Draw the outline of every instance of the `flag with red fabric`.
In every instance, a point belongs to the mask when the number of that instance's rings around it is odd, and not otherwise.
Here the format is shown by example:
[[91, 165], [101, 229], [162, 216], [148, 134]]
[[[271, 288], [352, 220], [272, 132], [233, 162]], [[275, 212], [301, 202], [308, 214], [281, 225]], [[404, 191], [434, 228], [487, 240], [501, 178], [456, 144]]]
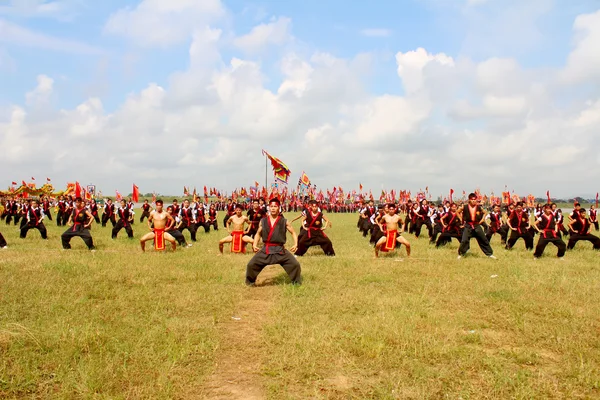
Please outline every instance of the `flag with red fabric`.
[[276, 179], [282, 182], [287, 184], [289, 176], [290, 176], [291, 172], [285, 163], [278, 158], [271, 155], [266, 151], [262, 149], [262, 154], [266, 156], [271, 162], [274, 174]]
[[137, 185], [133, 184], [132, 195], [132, 201], [135, 203], [139, 202], [139, 188]]

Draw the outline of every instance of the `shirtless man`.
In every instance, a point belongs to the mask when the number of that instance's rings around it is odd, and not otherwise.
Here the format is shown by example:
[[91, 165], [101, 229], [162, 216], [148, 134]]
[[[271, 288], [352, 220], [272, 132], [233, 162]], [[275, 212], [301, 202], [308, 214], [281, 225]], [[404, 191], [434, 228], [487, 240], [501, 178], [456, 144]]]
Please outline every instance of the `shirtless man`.
[[[397, 209], [395, 204], [388, 204], [388, 213], [382, 216], [378, 225], [382, 232], [385, 232], [385, 236], [380, 238], [375, 245], [375, 257], [379, 257], [379, 251], [385, 243], [384, 250], [389, 251], [394, 249], [397, 243], [406, 245], [407, 257], [410, 257], [411, 248], [409, 242], [401, 236], [402, 230], [399, 230], [399, 221], [401, 225], [401, 219], [400, 215], [396, 214]], [[385, 229], [383, 224], [385, 221]]]
[[[219, 255], [223, 254], [224, 243], [232, 243], [231, 248], [231, 252], [236, 253], [243, 253], [247, 243], [253, 243], [254, 239], [248, 235], [245, 235], [249, 232], [251, 225], [250, 221], [247, 216], [242, 215], [242, 209], [239, 204], [234, 207], [234, 214], [227, 219], [226, 228], [229, 233], [229, 235], [219, 241]], [[246, 228], [243, 227], [247, 224]]]
[[140, 240], [141, 249], [145, 252], [145, 242], [154, 239], [154, 250], [161, 251], [165, 250], [165, 240], [172, 244], [172, 251], [176, 250], [176, 241], [174, 237], [165, 231], [166, 227], [173, 225], [175, 221], [172, 216], [163, 210], [163, 201], [159, 199], [156, 202], [156, 209], [150, 212], [148, 219], [148, 226], [151, 231], [143, 236]]

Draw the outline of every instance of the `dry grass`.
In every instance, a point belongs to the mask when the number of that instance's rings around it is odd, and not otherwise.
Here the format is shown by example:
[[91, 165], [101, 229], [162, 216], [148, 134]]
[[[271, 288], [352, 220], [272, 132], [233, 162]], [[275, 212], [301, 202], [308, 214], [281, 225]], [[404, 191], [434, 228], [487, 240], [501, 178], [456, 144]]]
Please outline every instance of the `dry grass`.
[[[20, 240], [15, 228], [0, 227], [11, 248], [0, 252], [0, 398], [192, 398], [196, 397], [315, 398], [596, 398], [600, 396], [600, 279], [599, 254], [587, 243], [581, 244], [562, 261], [554, 259], [555, 249], [548, 246], [545, 257], [535, 262], [520, 242], [508, 253], [493, 239], [498, 262], [485, 258], [473, 240], [470, 256], [456, 261], [457, 242], [440, 251], [429, 246], [427, 239], [410, 237], [414, 259], [400, 261], [395, 253], [374, 261], [372, 249], [355, 229], [356, 215], [329, 215], [335, 226], [329, 233], [338, 255], [327, 259], [315, 248], [301, 259], [305, 284], [299, 288], [288, 284], [282, 269], [273, 269], [260, 287], [247, 289], [242, 282], [249, 255], [216, 257], [221, 232], [202, 233], [194, 247], [167, 254], [139, 253], [137, 241], [130, 242], [122, 231], [118, 240], [110, 240], [110, 229], [94, 226], [93, 234], [99, 250], [90, 254], [78, 237], [72, 240], [73, 251], [60, 251], [61, 229], [50, 223], [50, 241], [40, 241], [38, 231], [30, 231], [28, 239]], [[136, 239], [147, 229], [137, 222], [134, 229]]]

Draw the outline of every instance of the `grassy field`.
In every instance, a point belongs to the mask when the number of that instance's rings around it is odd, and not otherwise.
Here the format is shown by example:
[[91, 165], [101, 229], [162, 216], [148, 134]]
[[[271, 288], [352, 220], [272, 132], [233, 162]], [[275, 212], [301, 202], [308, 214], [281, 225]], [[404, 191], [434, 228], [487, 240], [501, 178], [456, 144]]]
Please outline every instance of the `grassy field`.
[[413, 259], [406, 259], [404, 249], [374, 261], [372, 248], [355, 229], [356, 214], [328, 214], [334, 225], [329, 231], [338, 257], [326, 258], [315, 248], [301, 259], [305, 284], [293, 287], [280, 267], [267, 267], [254, 288], [244, 287], [244, 274], [249, 255], [218, 255], [217, 243], [225, 232], [201, 233], [193, 247], [163, 254], [141, 253], [137, 239], [148, 230], [145, 224], [134, 224], [135, 240], [128, 240], [123, 230], [113, 242], [109, 229], [94, 225], [92, 232], [99, 251], [90, 254], [79, 237], [72, 240], [72, 251], [61, 251], [60, 235], [64, 229], [48, 222], [50, 240], [42, 241], [35, 230], [25, 239], [18, 239], [18, 229], [0, 223], [0, 230], [9, 242], [9, 249], [0, 251], [0, 398], [120, 398], [187, 399], [192, 398], [363, 399], [599, 398], [600, 394], [600, 255], [582, 242], [560, 262], [552, 245], [547, 248], [545, 257], [535, 262], [521, 240], [510, 253], [502, 249], [496, 236], [492, 242], [498, 261], [487, 259], [472, 240], [472, 250], [466, 258], [457, 261], [457, 242], [436, 251], [426, 240], [407, 235], [413, 247]]

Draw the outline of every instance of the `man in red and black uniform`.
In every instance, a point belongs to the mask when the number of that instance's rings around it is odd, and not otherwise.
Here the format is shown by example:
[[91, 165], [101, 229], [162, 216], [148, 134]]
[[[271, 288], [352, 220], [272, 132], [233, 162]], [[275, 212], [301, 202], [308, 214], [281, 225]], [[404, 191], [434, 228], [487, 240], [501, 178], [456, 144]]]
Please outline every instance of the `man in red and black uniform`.
[[223, 222], [223, 226], [226, 226], [227, 222], [227, 221], [231, 216], [235, 215], [235, 210], [236, 204], [233, 203], [232, 199], [228, 199], [228, 201], [225, 210], [226, 211], [225, 216]]
[[[269, 200], [269, 214], [262, 219], [258, 230], [254, 239], [253, 248], [256, 253], [248, 263], [246, 273], [246, 284], [254, 287], [258, 274], [268, 265], [278, 264], [282, 266], [289, 276], [293, 284], [302, 284], [301, 269], [300, 264], [291, 252], [297, 251], [298, 238], [296, 233], [290, 223], [280, 215], [280, 201], [276, 198]], [[286, 237], [286, 231], [289, 231], [292, 235], [294, 243], [289, 250], [285, 249]], [[261, 238], [264, 244], [262, 248], [258, 248], [258, 243]]]
[[591, 205], [590, 208], [589, 215], [589, 219], [590, 223], [594, 225], [596, 231], [600, 230], [599, 229], [599, 225], [597, 215], [597, 211], [594, 205]]
[[177, 199], [173, 199], [172, 206], [171, 204], [173, 211], [174, 215], [179, 215], [180, 210], [180, 206]]
[[540, 233], [540, 237], [536, 246], [534, 253], [534, 259], [541, 257], [548, 243], [552, 243], [558, 248], [557, 257], [561, 258], [564, 256], [566, 249], [566, 245], [560, 236], [559, 229], [557, 224], [550, 204], [546, 204], [542, 215], [538, 218], [534, 227]]
[[361, 212], [362, 223], [360, 229], [363, 233], [363, 237], [367, 237], [372, 231], [374, 226], [370, 218], [376, 213], [376, 209], [374, 205], [374, 201], [370, 200], [367, 207]]
[[149, 203], [148, 200], [144, 200], [144, 202], [142, 205], [142, 212], [140, 218], [140, 223], [144, 221], [145, 218], [149, 218], [152, 208]]
[[95, 199], [92, 199], [89, 204], [88, 207], [88, 208], [94, 219], [96, 223], [100, 223], [99, 213], [98, 208], [98, 206]]
[[306, 234], [298, 243], [298, 248], [294, 254], [298, 256], [303, 256], [310, 247], [318, 245], [322, 248], [326, 256], [335, 256], [335, 252], [331, 240], [325, 235], [324, 231], [328, 225], [331, 226], [330, 222], [319, 209], [316, 199], [309, 202], [309, 209], [303, 219], [305, 224]]
[[254, 199], [252, 203], [252, 208], [247, 211], [247, 216], [250, 222], [250, 227], [246, 235], [253, 238], [258, 230], [260, 222], [265, 215], [262, 209], [259, 204], [259, 199]]
[[211, 225], [216, 232], [218, 229], [218, 219], [217, 221], [218, 212], [216, 209], [214, 204], [211, 204], [209, 210], [207, 224], [209, 230]]
[[500, 205], [496, 204], [492, 207], [492, 212], [486, 216], [486, 220], [489, 220], [488, 227], [486, 234], [486, 237], [490, 242], [492, 237], [496, 233], [500, 235], [501, 240], [501, 244], [505, 245], [508, 232], [508, 225], [504, 225], [502, 219], [502, 213]]
[[44, 213], [45, 217], [47, 217], [49, 221], [52, 221], [52, 216], [50, 208], [51, 208], [51, 204], [47, 196], [43, 196], [41, 199], [41, 204], [40, 204]]
[[464, 226], [460, 246], [458, 250], [458, 259], [462, 258], [470, 248], [470, 239], [474, 237], [477, 241], [479, 246], [486, 256], [493, 259], [497, 259], [493, 254], [493, 250], [486, 237], [482, 226], [480, 225], [484, 222], [485, 213], [482, 208], [478, 203], [476, 193], [470, 193], [468, 197], [468, 204], [463, 205], [462, 218]]
[[104, 205], [102, 220], [102, 227], [105, 227], [107, 222], [110, 220], [114, 229], [116, 222], [115, 211], [115, 207], [111, 199], [107, 199]]
[[452, 238], [458, 239], [457, 241], [461, 242], [462, 236], [462, 222], [457, 212], [457, 205], [451, 202], [449, 212], [444, 213], [440, 219], [440, 223], [442, 228], [442, 232], [436, 242], [436, 247], [438, 248], [447, 244], [450, 243]]
[[90, 212], [85, 208], [81, 197], [77, 197], [75, 200], [75, 206], [70, 217], [69, 216], [68, 225], [73, 227], [71, 227], [61, 235], [61, 240], [63, 249], [71, 249], [70, 242], [72, 238], [77, 236], [82, 238], [89, 250], [94, 250], [93, 240], [91, 235], [89, 229], [94, 219]]
[[208, 233], [210, 228], [206, 220], [206, 210], [205, 205], [201, 202], [196, 202], [196, 208], [195, 206], [196, 216], [196, 230], [200, 229], [201, 227], [204, 229], [205, 233]]
[[[56, 218], [57, 224], [57, 226], [61, 226], [64, 225], [64, 218], [66, 210], [66, 206], [64, 196], [59, 196], [58, 202], [57, 203], [57, 207], [58, 209]], [[67, 218], [69, 218], [69, 215], [67, 215]]]
[[21, 208], [18, 215], [19, 215], [20, 225], [19, 229], [21, 229], [22, 230], [27, 223], [27, 218], [29, 210], [31, 206], [31, 200], [25, 200], [27, 201], [22, 201]]
[[73, 198], [74, 197], [70, 196], [65, 201], [65, 212], [63, 216], [62, 225], [67, 225], [67, 223], [71, 215], [74, 208], [74, 203]]
[[197, 230], [196, 219], [196, 211], [190, 207], [190, 203], [188, 199], [184, 199], [183, 205], [180, 209], [179, 216], [181, 220], [181, 224], [178, 229], [182, 233], [186, 228], [190, 233], [191, 241], [196, 242], [196, 234]]
[[580, 208], [575, 219], [570, 222], [569, 226], [571, 234], [570, 233], [567, 249], [572, 250], [577, 242], [582, 240], [592, 242], [594, 250], [600, 250], [600, 238], [590, 233], [591, 225], [587, 217], [586, 210], [582, 208]]
[[519, 237], [523, 239], [527, 250], [533, 250], [533, 236], [531, 235], [530, 228], [529, 215], [523, 208], [523, 202], [517, 202], [515, 209], [508, 217], [507, 222], [510, 229], [511, 230], [509, 238], [506, 245], [506, 249], [508, 250], [512, 249]]
[[41, 235], [41, 239], [47, 239], [47, 232], [46, 228], [43, 223], [44, 215], [43, 209], [39, 205], [38, 201], [33, 200], [27, 210], [27, 213], [24, 219], [25, 225], [21, 228], [20, 233], [20, 238], [26, 238], [27, 232], [31, 229], [38, 229]]
[[415, 228], [414, 232], [417, 239], [420, 235], [423, 224], [427, 227], [428, 231], [429, 238], [431, 238], [433, 233], [433, 229], [432, 224], [430, 218], [430, 209], [428, 201], [424, 198], [416, 211]]
[[121, 200], [120, 204], [121, 206], [117, 212], [119, 219], [116, 224], [113, 228], [111, 237], [113, 239], [117, 238], [118, 233], [123, 227], [126, 231], [129, 239], [133, 239], [133, 231], [131, 226], [132, 212], [128, 207], [125, 200]]

